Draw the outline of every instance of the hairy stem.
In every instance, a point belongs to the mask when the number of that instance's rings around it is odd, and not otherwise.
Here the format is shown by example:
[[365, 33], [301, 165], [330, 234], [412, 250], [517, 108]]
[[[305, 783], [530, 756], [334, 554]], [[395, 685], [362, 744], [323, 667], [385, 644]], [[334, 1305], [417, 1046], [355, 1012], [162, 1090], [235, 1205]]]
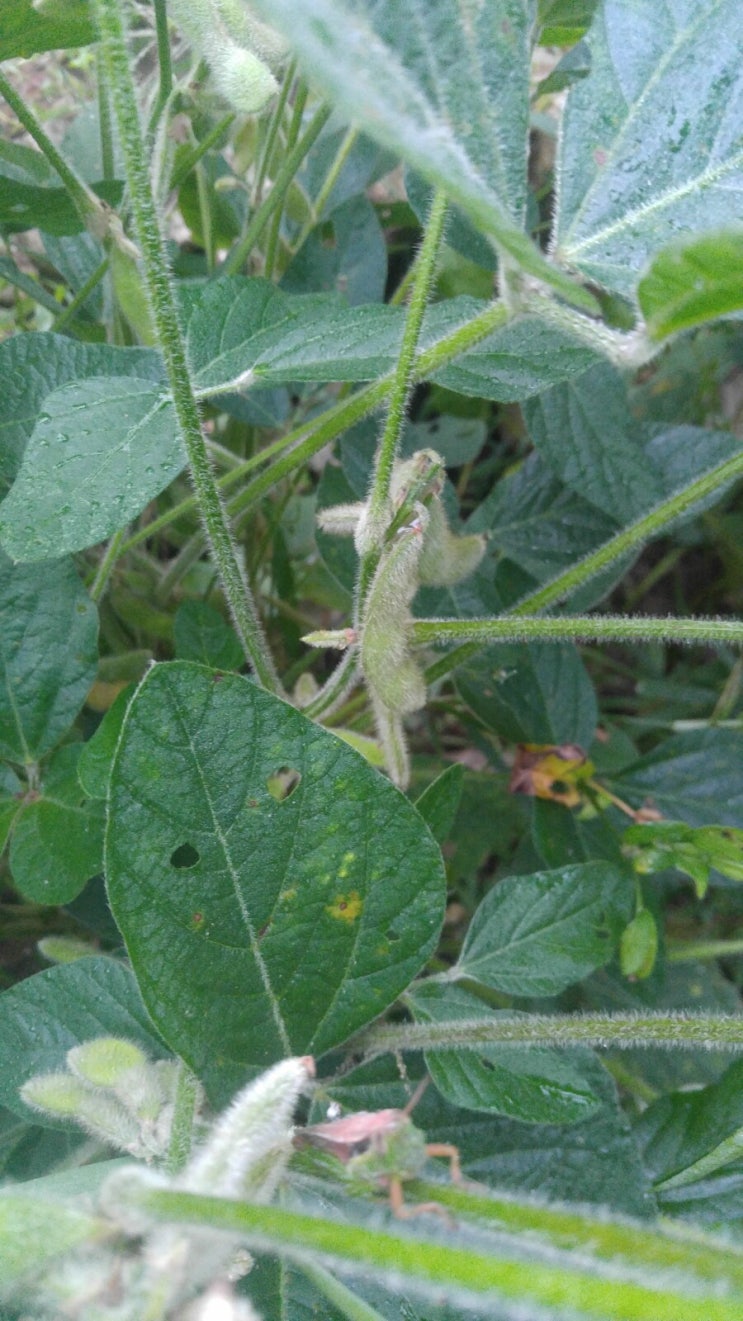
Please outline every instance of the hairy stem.
[[743, 645], [743, 621], [696, 618], [658, 618], [647, 616], [630, 617], [590, 615], [547, 617], [502, 616], [490, 619], [416, 620], [413, 626], [413, 640], [416, 645], [444, 644], [463, 641], [485, 644], [496, 641], [509, 642], [535, 641], [550, 642], [579, 641], [658, 641], [710, 645]]
[[132, 209], [156, 331], [173, 400], [179, 430], [187, 455], [196, 501], [237, 632], [246, 656], [262, 684], [274, 692], [281, 689], [263, 634], [261, 625], [229, 528], [229, 524], [210, 465], [200, 423], [198, 407], [192, 391], [184, 345], [162, 239], [150, 184], [122, 15], [118, 0], [94, 0], [93, 7], [101, 39], [103, 58], [111, 91], [126, 171]]
[[376, 1027], [354, 1040], [354, 1052], [368, 1059], [384, 1054], [407, 1050], [472, 1049], [488, 1044], [563, 1047], [578, 1045], [622, 1049], [662, 1046], [671, 1048], [743, 1051], [743, 1018], [737, 1015], [714, 1015], [677, 1012], [673, 1013], [651, 1013], [551, 1015], [533, 1014], [511, 1017], [506, 1013], [495, 1015], [490, 1019], [458, 1020], [452, 1022], [420, 1023]]

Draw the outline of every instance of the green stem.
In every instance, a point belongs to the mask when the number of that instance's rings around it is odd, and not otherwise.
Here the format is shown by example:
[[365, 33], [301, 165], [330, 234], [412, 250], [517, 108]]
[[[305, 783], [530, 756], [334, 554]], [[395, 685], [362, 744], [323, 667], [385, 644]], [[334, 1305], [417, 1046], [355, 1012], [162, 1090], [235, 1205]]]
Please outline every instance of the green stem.
[[723, 486], [743, 475], [743, 449], [657, 505], [646, 514], [543, 587], [530, 594], [515, 607], [514, 614], [532, 614], [570, 595], [587, 581], [612, 565], [628, 553], [637, 550], [646, 542], [659, 534], [675, 519], [684, 514], [695, 504], [713, 494]]
[[685, 942], [672, 945], [667, 949], [666, 958], [669, 963], [679, 963], [700, 960], [734, 957], [743, 954], [743, 937], [732, 940], [708, 940]]
[[304, 224], [298, 238], [292, 245], [293, 252], [298, 252], [315, 226], [322, 220], [325, 207], [341, 172], [358, 138], [358, 129], [352, 127], [348, 129], [315, 200], [310, 205], [310, 214]]
[[229, 524], [209, 462], [196, 403], [191, 388], [188, 366], [160, 229], [151, 192], [126, 39], [118, 0], [94, 0], [94, 9], [123, 152], [134, 220], [158, 339], [173, 400], [178, 426], [188, 458], [195, 497], [237, 632], [245, 652], [261, 683], [275, 693], [281, 688], [263, 636], [261, 625], [231, 536]]
[[93, 581], [89, 589], [89, 595], [94, 602], [100, 602], [120, 552], [120, 545], [124, 535], [124, 528], [115, 533], [109, 542], [103, 557], [100, 562]]
[[333, 1307], [350, 1321], [384, 1321], [382, 1314], [370, 1306], [338, 1279], [320, 1266], [310, 1264], [309, 1260], [302, 1265], [302, 1272]]
[[108, 270], [110, 258], [106, 255], [71, 300], [62, 310], [55, 319], [54, 330], [58, 333], [73, 319], [78, 309], [82, 306], [89, 295], [97, 286]]
[[171, 190], [177, 190], [206, 153], [223, 135], [235, 119], [235, 112], [230, 112], [223, 117], [205, 136], [182, 157], [180, 163], [171, 176], [169, 186]]
[[31, 110], [0, 70], [0, 92], [20, 122], [35, 142], [66, 188], [83, 224], [95, 237], [102, 238], [108, 233], [108, 216], [106, 206], [88, 186], [61, 154], [48, 136]]
[[149, 123], [149, 135], [153, 134], [170, 95], [173, 83], [171, 53], [166, 4], [164, 0], [154, 0], [157, 48], [159, 72], [159, 86], [156, 100]]
[[253, 209], [261, 203], [264, 182], [270, 163], [272, 154], [296, 72], [296, 63], [292, 62], [287, 69], [282, 80], [280, 91], [270, 118], [259, 163], [252, 195], [252, 205]]
[[603, 616], [590, 616], [546, 617], [503, 616], [491, 619], [415, 620], [413, 627], [413, 642], [417, 645], [444, 644], [459, 641], [475, 641], [484, 645], [494, 641], [513, 642], [535, 641], [558, 642], [585, 640], [608, 641], [658, 641], [710, 645], [743, 645], [743, 622], [730, 620]]
[[[283, 205], [276, 208], [272, 217], [265, 246], [264, 275], [268, 280], [273, 280], [280, 242], [281, 221], [283, 209]], [[292, 151], [298, 140], [305, 108], [308, 97], [308, 89], [306, 83], [302, 82], [298, 88], [286, 139], [285, 149], [288, 154]]]
[[234, 274], [239, 272], [251, 254], [275, 210], [283, 204], [287, 192], [302, 162], [321, 132], [332, 112], [331, 106], [321, 105], [304, 134], [284, 159], [271, 189], [255, 213], [245, 233], [228, 256], [222, 268], [222, 274]]
[[110, 103], [107, 84], [102, 72], [100, 52], [96, 52], [96, 65], [98, 73], [97, 82], [97, 101], [99, 132], [101, 151], [102, 175], [105, 180], [112, 180], [115, 176], [115, 168], [113, 132]]
[[434, 195], [419, 255], [404, 327], [402, 342], [390, 392], [386, 422], [378, 448], [368, 504], [368, 522], [372, 539], [368, 552], [362, 559], [360, 581], [362, 595], [375, 568], [389, 519], [390, 483], [404, 425], [408, 399], [415, 379], [414, 367], [424, 314], [430, 297], [446, 219], [447, 199], [444, 191], [438, 190]]
[[575, 1045], [619, 1049], [632, 1049], [656, 1046], [672, 1048], [743, 1051], [743, 1018], [738, 1015], [716, 1015], [688, 1013], [637, 1013], [624, 1014], [589, 1013], [572, 1015], [533, 1014], [510, 1017], [506, 1014], [466, 1021], [388, 1025], [375, 1027], [354, 1040], [354, 1052], [368, 1060], [379, 1055], [408, 1050], [473, 1049], [489, 1044], [506, 1044], [527, 1047], [537, 1046], [568, 1047]]

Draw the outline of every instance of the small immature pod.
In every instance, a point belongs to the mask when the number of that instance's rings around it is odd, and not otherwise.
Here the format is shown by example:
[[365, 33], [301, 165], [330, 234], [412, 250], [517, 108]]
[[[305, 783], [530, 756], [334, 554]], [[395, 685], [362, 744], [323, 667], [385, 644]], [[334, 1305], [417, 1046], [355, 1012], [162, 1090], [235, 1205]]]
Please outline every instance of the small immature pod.
[[425, 705], [426, 689], [421, 669], [411, 654], [409, 637], [411, 621], [410, 606], [418, 586], [418, 567], [428, 514], [420, 505], [414, 524], [402, 528], [383, 554], [369, 589], [360, 640], [361, 663], [368, 686], [375, 700], [389, 711], [401, 715], [418, 710]]
[[229, 1197], [245, 1196], [266, 1201], [272, 1195], [291, 1153], [292, 1123], [295, 1106], [315, 1074], [314, 1060], [309, 1056], [286, 1059], [262, 1074], [241, 1091], [215, 1124], [204, 1145], [195, 1155], [178, 1180], [179, 1186], [192, 1192], [212, 1193]]

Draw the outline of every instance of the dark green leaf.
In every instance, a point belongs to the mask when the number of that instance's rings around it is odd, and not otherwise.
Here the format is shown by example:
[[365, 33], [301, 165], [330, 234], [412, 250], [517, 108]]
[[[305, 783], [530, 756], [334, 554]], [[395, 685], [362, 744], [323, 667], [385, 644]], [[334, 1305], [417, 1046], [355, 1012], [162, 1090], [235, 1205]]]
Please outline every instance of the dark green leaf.
[[97, 611], [81, 585], [71, 561], [61, 560], [38, 567], [14, 566], [0, 555], [0, 614], [5, 619], [0, 639], [1, 686], [0, 691], [0, 752], [12, 761], [20, 763], [31, 762], [54, 746], [75, 718], [95, 678], [97, 655]]
[[86, 795], [91, 798], [107, 798], [111, 767], [126, 710], [134, 690], [134, 685], [130, 684], [120, 692], [106, 713], [91, 738], [83, 745], [77, 769], [79, 781]]
[[464, 769], [462, 765], [456, 763], [446, 768], [426, 789], [416, 801], [416, 806], [438, 843], [442, 845], [447, 838], [457, 814], [463, 789]]
[[[617, 370], [607, 364], [596, 365], [576, 380], [562, 383], [525, 403], [524, 412], [529, 432], [540, 454], [565, 485], [618, 522], [631, 522], [736, 451], [735, 441], [726, 433], [681, 426], [648, 438], [629, 410], [625, 381]], [[721, 497], [717, 491], [685, 513], [684, 519], [695, 516]]]
[[[583, 1075], [581, 1066], [590, 1058], [590, 1052], [577, 1050], [561, 1051], [492, 1046], [473, 1051], [439, 1050], [425, 1052], [426, 1063], [434, 1083], [446, 1100], [465, 1109], [490, 1112], [529, 1123], [571, 1124], [586, 1118], [600, 1103]], [[430, 981], [421, 983], [408, 997], [417, 1022], [451, 1022], [459, 1020], [492, 1019], [494, 1012], [460, 989]]]
[[155, 382], [162, 379], [162, 366], [158, 353], [145, 349], [81, 344], [71, 339], [50, 333], [29, 333], [15, 336], [0, 343], [0, 375], [3, 381], [3, 408], [0, 423], [0, 490], [11, 484], [18, 471], [27, 441], [34, 428], [45, 397], [66, 384], [89, 377], [132, 376]]
[[656, 254], [638, 286], [638, 300], [652, 338], [661, 339], [676, 332], [743, 309], [743, 232], [737, 229], [721, 231], [685, 242], [678, 242]]
[[575, 648], [548, 644], [508, 644], [486, 648], [457, 668], [455, 679], [459, 693], [470, 708], [486, 726], [511, 742], [546, 744], [576, 743], [585, 749], [592, 742], [598, 718], [595, 694], [587, 672]]
[[52, 904], [67, 904], [80, 893], [88, 880], [102, 870], [103, 826], [103, 805], [87, 803], [77, 777], [77, 765], [82, 745], [75, 744], [59, 749], [45, 769], [39, 792], [24, 803], [14, 823], [10, 849], [10, 867], [15, 885], [25, 897], [37, 903]]
[[112, 909], [123, 932], [146, 1004], [161, 1031], [221, 1099], [230, 1095], [246, 1074], [285, 1054], [327, 1051], [381, 1012], [409, 983], [435, 946], [443, 914], [444, 876], [440, 853], [419, 815], [401, 794], [340, 740], [242, 677], [221, 675], [184, 661], [152, 669], [129, 707], [112, 774], [106, 868]]
[[618, 531], [619, 524], [567, 488], [556, 478], [548, 464], [532, 453], [516, 470], [505, 475], [468, 520], [467, 532], [488, 531], [490, 544], [538, 580], [550, 579], [576, 562]]
[[430, 181], [445, 189], [488, 235], [504, 247], [526, 269], [574, 294], [576, 289], [538, 251], [521, 228], [526, 194], [526, 150], [528, 130], [530, 15], [522, 0], [486, 0], [473, 12], [453, 11], [447, 0], [415, 0], [402, 10], [395, 0], [377, 0], [371, 5], [355, 0], [260, 0], [259, 11], [294, 44], [306, 72], [331, 101], [380, 143], [392, 149]]
[[120, 963], [106, 957], [90, 957], [54, 967], [30, 977], [4, 992], [0, 1000], [0, 1101], [15, 1113], [45, 1127], [65, 1127], [64, 1122], [28, 1109], [20, 1098], [19, 1089], [32, 1075], [64, 1069], [66, 1052], [75, 1045], [102, 1035], [121, 1036], [139, 1043], [151, 1056], [160, 1057], [166, 1053], [145, 1011], [132, 972]]
[[[655, 1184], [664, 1184], [668, 1179], [680, 1187], [695, 1181], [692, 1167], [705, 1159], [709, 1168], [698, 1171], [697, 1178], [701, 1179], [715, 1170], [713, 1153], [743, 1128], [743, 1062], [737, 1061], [730, 1066], [718, 1082], [695, 1092], [678, 1092], [659, 1098], [643, 1113], [635, 1128], [648, 1170]], [[739, 1145], [737, 1150], [727, 1150], [727, 1160], [722, 1160], [723, 1152], [718, 1152], [720, 1166], [743, 1158]]]
[[[547, 325], [537, 317], [521, 317], [507, 324], [449, 365], [433, 373], [432, 379], [439, 384], [462, 394], [508, 402], [516, 402], [540, 392], [555, 383], [579, 375], [596, 362], [596, 355], [566, 332]], [[472, 316], [485, 305], [463, 297], [450, 301], [443, 306], [472, 304]]]
[[652, 0], [605, 0], [587, 37], [592, 59], [591, 73], [569, 92], [558, 161], [559, 181], [555, 255], [590, 278], [619, 293], [631, 295], [649, 258], [683, 231], [704, 232], [731, 223], [730, 199], [743, 185], [743, 133], [741, 123], [743, 37], [738, 0], [682, 0], [661, 8]]
[[460, 959], [450, 976], [470, 977], [500, 991], [521, 997], [554, 995], [583, 978], [612, 958], [619, 934], [631, 912], [633, 889], [632, 877], [623, 867], [596, 861], [503, 880], [488, 893], [472, 919]]
[[551, 868], [570, 863], [590, 862], [599, 859], [617, 864], [621, 864], [620, 836], [617, 829], [613, 828], [610, 814], [604, 812], [593, 818], [584, 819], [577, 813], [554, 801], [533, 798], [530, 803], [532, 814], [532, 839], [546, 866]]
[[292, 261], [281, 281], [281, 287], [288, 292], [302, 293], [317, 292], [338, 292], [352, 306], [379, 302], [383, 299], [387, 277], [387, 252], [383, 233], [376, 212], [366, 197], [357, 195], [334, 210], [329, 220], [314, 229]]
[[[61, 187], [42, 186], [22, 180], [5, 177], [0, 169], [0, 225], [7, 232], [12, 233], [38, 228], [56, 236], [78, 234], [84, 231], [84, 223], [67, 190]], [[118, 181], [98, 181], [92, 185], [94, 191], [113, 208], [119, 203], [123, 194], [123, 184]]]
[[124, 526], [179, 474], [186, 461], [175, 427], [173, 408], [160, 389], [142, 378], [104, 377], [72, 382], [47, 396], [27, 448], [16, 480], [0, 511], [0, 540], [9, 554], [22, 561], [44, 560], [96, 544]]
[[46, 5], [44, 13], [39, 13], [32, 0], [3, 0], [3, 24], [0, 36], [0, 60], [31, 56], [45, 51], [66, 47], [82, 46], [97, 40], [88, 0], [59, 0], [55, 6]]
[[720, 825], [739, 826], [743, 816], [743, 733], [736, 730], [711, 727], [674, 735], [638, 761], [610, 779], [610, 787], [635, 808], [646, 804], [659, 810], [664, 817], [693, 826]]
[[240, 670], [245, 662], [245, 657], [237, 636], [218, 611], [201, 601], [186, 601], [179, 607], [174, 620], [174, 640], [177, 659], [194, 660], [220, 669]]

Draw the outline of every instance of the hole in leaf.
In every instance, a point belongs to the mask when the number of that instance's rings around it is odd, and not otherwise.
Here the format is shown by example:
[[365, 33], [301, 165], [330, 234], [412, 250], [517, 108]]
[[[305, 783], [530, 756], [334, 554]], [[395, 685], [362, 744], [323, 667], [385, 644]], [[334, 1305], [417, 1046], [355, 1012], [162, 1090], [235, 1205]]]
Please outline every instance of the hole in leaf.
[[294, 768], [283, 766], [268, 776], [266, 783], [267, 790], [277, 802], [282, 802], [289, 798], [301, 780], [301, 774]]
[[173, 867], [177, 869], [188, 869], [194, 867], [200, 860], [200, 855], [197, 849], [189, 843], [184, 843], [176, 848], [170, 856], [170, 862]]

